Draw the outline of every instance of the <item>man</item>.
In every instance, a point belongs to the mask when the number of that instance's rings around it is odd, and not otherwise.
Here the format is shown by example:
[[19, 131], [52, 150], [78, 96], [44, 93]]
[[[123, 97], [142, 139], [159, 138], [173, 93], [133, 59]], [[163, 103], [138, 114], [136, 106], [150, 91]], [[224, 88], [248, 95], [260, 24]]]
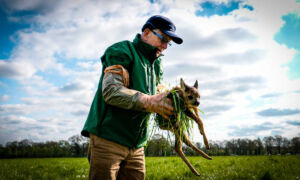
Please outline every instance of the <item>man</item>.
[[92, 104], [87, 120], [81, 133], [83, 136], [90, 137], [90, 143], [88, 155], [90, 166], [89, 179], [145, 179], [145, 167], [144, 146], [146, 142], [148, 133], [148, 123], [150, 113], [157, 113], [161, 115], [166, 119], [173, 114], [173, 109], [170, 99], [164, 99], [166, 93], [156, 94], [156, 88], [162, 78], [161, 56], [163, 51], [166, 50], [171, 40], [178, 44], [182, 44], [182, 39], [175, 34], [176, 27], [168, 18], [157, 15], [149, 18], [142, 28], [142, 34], [137, 34], [133, 42], [126, 41], [119, 42], [107, 48], [101, 59], [103, 67], [97, 91]]

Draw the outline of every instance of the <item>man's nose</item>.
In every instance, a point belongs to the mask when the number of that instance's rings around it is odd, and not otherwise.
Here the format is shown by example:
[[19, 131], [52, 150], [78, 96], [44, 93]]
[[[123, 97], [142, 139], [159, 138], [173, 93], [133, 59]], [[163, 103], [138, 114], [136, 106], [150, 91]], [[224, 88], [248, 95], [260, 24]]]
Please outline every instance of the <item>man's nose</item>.
[[168, 45], [168, 43], [166, 42], [162, 42], [162, 47], [163, 49], [167, 49]]

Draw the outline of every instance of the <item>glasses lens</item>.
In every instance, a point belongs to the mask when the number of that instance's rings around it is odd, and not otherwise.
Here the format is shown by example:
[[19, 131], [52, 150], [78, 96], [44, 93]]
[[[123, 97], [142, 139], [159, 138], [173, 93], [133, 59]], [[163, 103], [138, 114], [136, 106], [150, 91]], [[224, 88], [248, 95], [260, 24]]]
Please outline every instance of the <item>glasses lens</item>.
[[172, 42], [170, 42], [165, 38], [161, 35], [152, 30], [150, 31], [154, 32], [152, 33], [159, 37], [162, 43], [167, 43], [169, 47], [170, 46], [173, 45], [170, 43]]
[[167, 43], [169, 47], [170, 46], [172, 45], [171, 42], [169, 42], [166, 38], [162, 37], [161, 41], [164, 43]]

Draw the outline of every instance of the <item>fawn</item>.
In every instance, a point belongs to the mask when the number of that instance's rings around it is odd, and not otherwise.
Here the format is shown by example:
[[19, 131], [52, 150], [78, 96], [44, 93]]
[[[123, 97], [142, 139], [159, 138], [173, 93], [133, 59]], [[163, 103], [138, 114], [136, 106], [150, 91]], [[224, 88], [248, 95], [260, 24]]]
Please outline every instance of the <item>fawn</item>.
[[[198, 81], [195, 82], [194, 86], [187, 86], [181, 77], [180, 82], [180, 87], [174, 87], [171, 91], [175, 92], [178, 97], [181, 98], [180, 107], [184, 112], [187, 116], [194, 120], [198, 125], [200, 132], [203, 136], [203, 138], [206, 148], [209, 149], [209, 144], [204, 131], [203, 123], [198, 114], [198, 107], [200, 103], [200, 95], [198, 91]], [[161, 129], [171, 131], [175, 136], [175, 151], [182, 159], [187, 165], [194, 174], [198, 176], [200, 175], [191, 164], [185, 156], [182, 150], [182, 141], [205, 158], [210, 160], [213, 159], [204, 152], [195, 146], [189, 139], [185, 132], [180, 130], [180, 126], [179, 124], [180, 118], [175, 117], [179, 115], [175, 113], [175, 114], [168, 120], [166, 120], [160, 116], [159, 116], [158, 120], [158, 124]], [[172, 100], [171, 93], [166, 96]], [[193, 114], [192, 109], [194, 112]], [[174, 101], [173, 104], [174, 107]]]

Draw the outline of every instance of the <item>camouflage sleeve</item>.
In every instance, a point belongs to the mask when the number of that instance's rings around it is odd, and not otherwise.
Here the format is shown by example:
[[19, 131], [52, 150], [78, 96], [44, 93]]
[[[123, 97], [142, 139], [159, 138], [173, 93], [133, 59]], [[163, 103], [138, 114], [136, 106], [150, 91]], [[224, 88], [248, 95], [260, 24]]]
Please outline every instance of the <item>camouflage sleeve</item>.
[[113, 65], [105, 69], [104, 74], [102, 85], [102, 90], [104, 101], [108, 104], [119, 107], [119, 108], [126, 109], [142, 111], [143, 109], [141, 104], [139, 100], [139, 98], [143, 93], [140, 92], [132, 89], [127, 88], [129, 85], [129, 76], [127, 70], [120, 65]]

